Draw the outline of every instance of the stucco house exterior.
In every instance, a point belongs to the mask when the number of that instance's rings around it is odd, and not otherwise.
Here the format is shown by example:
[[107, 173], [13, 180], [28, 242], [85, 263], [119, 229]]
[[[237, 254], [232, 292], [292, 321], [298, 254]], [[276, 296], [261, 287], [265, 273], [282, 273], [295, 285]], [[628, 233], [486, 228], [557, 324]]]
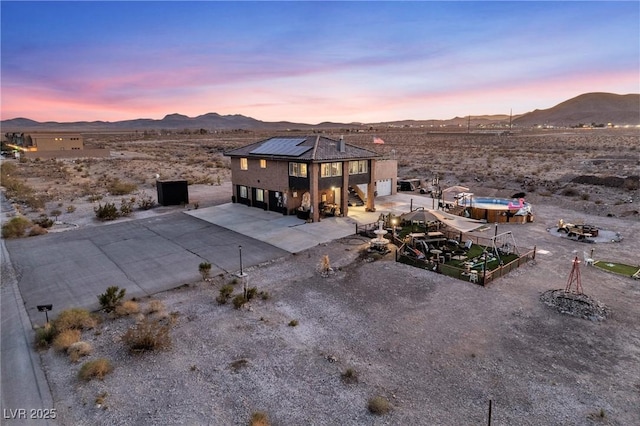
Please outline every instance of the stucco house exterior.
[[[293, 214], [316, 221], [324, 214], [340, 215], [344, 216], [348, 215], [350, 193], [357, 194], [365, 201], [367, 210], [375, 210], [375, 202], [377, 179], [394, 191], [397, 172], [395, 160], [385, 160], [376, 152], [346, 143], [342, 137], [338, 140], [318, 135], [295, 137], [274, 137], [232, 150], [225, 153], [231, 160], [233, 202], [286, 214]], [[376, 176], [378, 160], [384, 163], [383, 176]], [[393, 166], [387, 162], [393, 161]]]

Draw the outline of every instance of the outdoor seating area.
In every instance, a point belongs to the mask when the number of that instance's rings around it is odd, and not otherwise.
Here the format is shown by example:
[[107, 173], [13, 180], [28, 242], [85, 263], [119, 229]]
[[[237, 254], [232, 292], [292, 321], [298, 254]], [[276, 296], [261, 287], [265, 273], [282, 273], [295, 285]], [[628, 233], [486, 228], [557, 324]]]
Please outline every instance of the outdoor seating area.
[[484, 285], [535, 258], [535, 248], [522, 250], [518, 249], [515, 239], [510, 231], [488, 237], [461, 231], [446, 224], [428, 210], [418, 209], [398, 216], [390, 214], [380, 216], [377, 222], [367, 225], [359, 225], [356, 232], [362, 235], [372, 237], [369, 250], [384, 253], [388, 252], [387, 246], [392, 244], [396, 246], [396, 261], [401, 262], [466, 281]]

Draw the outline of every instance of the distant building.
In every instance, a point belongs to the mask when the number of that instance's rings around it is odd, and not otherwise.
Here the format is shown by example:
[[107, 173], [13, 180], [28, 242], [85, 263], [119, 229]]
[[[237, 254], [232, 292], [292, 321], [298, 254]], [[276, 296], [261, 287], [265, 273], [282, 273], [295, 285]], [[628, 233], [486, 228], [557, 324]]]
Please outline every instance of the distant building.
[[37, 133], [8, 133], [5, 135], [9, 144], [16, 146], [20, 150], [26, 152], [48, 151], [71, 150], [80, 150], [84, 148], [84, 140], [82, 135], [77, 133]]
[[5, 138], [9, 146], [23, 155], [28, 158], [32, 158], [41, 157], [45, 158], [66, 157], [101, 157], [109, 155], [109, 150], [103, 149], [95, 149], [85, 150], [84, 145], [84, 137], [79, 133], [53, 132], [32, 132], [28, 133], [16, 132], [5, 134]]
[[376, 152], [348, 144], [343, 139], [337, 140], [317, 135], [305, 137], [275, 137], [251, 144], [225, 153], [231, 160], [233, 201], [255, 207], [318, 221], [321, 215], [347, 215], [351, 200], [358, 198], [365, 201], [366, 209], [375, 210], [375, 195], [387, 195], [395, 192], [395, 180], [397, 176], [397, 164], [395, 160], [384, 160]]

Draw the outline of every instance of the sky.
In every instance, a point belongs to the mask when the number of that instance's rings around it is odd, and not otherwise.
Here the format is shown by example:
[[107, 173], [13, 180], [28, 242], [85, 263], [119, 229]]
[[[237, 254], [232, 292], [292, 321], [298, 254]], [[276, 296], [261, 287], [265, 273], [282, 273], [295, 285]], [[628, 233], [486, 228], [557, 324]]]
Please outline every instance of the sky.
[[636, 1], [450, 2], [297, 1], [279, 2], [186, 2], [164, 1], [59, 2], [7, 1], [0, 1], [1, 23], [1, 120], [22, 117], [40, 121], [116, 121], [140, 118], [159, 119], [174, 112], [193, 117], [207, 113], [240, 114], [266, 121], [369, 123], [409, 119], [443, 119], [471, 115], [522, 113], [547, 108], [587, 92], [640, 93], [640, 3]]

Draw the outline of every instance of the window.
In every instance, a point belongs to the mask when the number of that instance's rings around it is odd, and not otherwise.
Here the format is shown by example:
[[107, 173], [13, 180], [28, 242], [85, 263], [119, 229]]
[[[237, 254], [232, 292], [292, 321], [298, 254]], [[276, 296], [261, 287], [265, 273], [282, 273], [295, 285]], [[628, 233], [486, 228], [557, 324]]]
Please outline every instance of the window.
[[335, 162], [333, 163], [321, 163], [321, 177], [342, 176], [342, 162]]
[[260, 159], [260, 168], [264, 168], [263, 169], [267, 167], [267, 160], [265, 159]]
[[240, 158], [240, 169], [243, 170], [248, 170], [248, 159], [246, 158]]
[[239, 186], [240, 199], [241, 198], [248, 198], [248, 188], [245, 186]]
[[256, 201], [260, 202], [264, 202], [264, 192], [266, 192], [262, 189], [256, 189]]
[[307, 176], [307, 164], [305, 163], [296, 163], [290, 162], [289, 165], [289, 176], [302, 177], [306, 178]]
[[357, 161], [350, 161], [349, 164], [349, 174], [364, 174], [368, 172], [368, 161], [366, 160], [361, 160]]

